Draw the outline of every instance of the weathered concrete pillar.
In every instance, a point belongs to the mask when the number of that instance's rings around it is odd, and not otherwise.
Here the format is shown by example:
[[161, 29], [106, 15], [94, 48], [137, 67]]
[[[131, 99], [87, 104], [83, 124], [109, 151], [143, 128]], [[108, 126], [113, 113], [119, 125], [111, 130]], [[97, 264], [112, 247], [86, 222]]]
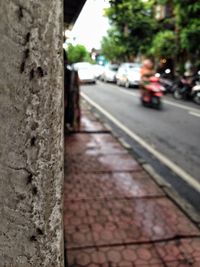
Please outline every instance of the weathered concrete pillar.
[[63, 77], [62, 54], [62, 33], [63, 11], [62, 0], [0, 0], [0, 7], [0, 142], [0, 267], [23, 267], [38, 266], [58, 267], [63, 266], [63, 244], [62, 211], [63, 158]]

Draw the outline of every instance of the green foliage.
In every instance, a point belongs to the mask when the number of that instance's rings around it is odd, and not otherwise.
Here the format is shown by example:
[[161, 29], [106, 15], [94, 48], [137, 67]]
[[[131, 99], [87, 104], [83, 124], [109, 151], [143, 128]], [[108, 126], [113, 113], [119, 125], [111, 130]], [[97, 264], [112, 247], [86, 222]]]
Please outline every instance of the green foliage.
[[152, 0], [145, 3], [141, 0], [134, 0], [136, 1], [128, 0], [122, 0], [120, 1], [111, 1], [111, 7], [107, 9], [106, 14], [110, 20], [110, 24], [114, 26], [117, 33], [116, 34], [118, 37], [118, 44], [121, 49], [121, 57], [127, 57], [127, 58], [131, 55], [137, 55], [140, 51], [144, 52], [147, 50], [148, 46], [151, 42], [152, 36], [154, 31], [156, 27], [156, 21], [154, 18], [152, 10]]
[[69, 44], [67, 50], [68, 59], [70, 64], [77, 62], [88, 61], [90, 61], [90, 58], [89, 53], [85, 47], [85, 46], [79, 44], [74, 46], [75, 45]]
[[[103, 39], [102, 46], [103, 53], [109, 58], [122, 60], [131, 56], [140, 53], [157, 57], [167, 57], [174, 58], [177, 64], [184, 64], [185, 61], [189, 59], [196, 62], [200, 55], [200, 19], [200, 1], [194, 0], [150, 0], [145, 2], [141, 0], [110, 0], [110, 8], [107, 9], [106, 14], [109, 19], [113, 30], [108, 32], [108, 36]], [[167, 5], [172, 8], [171, 16], [166, 17], [159, 21], [155, 20], [155, 5]]]
[[200, 44], [200, 23], [199, 19], [192, 19], [188, 24], [188, 25], [181, 30], [180, 35], [180, 44], [182, 48], [183, 49], [187, 50], [190, 53], [200, 53], [200, 49], [198, 44]]
[[158, 57], [158, 58], [163, 57], [171, 57], [173, 56], [175, 51], [176, 51], [176, 37], [174, 32], [169, 30], [164, 30], [166, 31], [159, 32], [156, 34], [153, 40], [152, 45], [150, 51], [151, 54]]
[[158, 4], [163, 5], [168, 3], [170, 1], [168, 0], [158, 0], [157, 3]]
[[199, 19], [200, 13], [200, 1], [188, 0], [181, 1], [179, 0], [174, 0], [175, 4], [176, 2], [175, 8], [177, 21], [176, 19], [176, 27], [178, 28], [179, 32], [178, 32], [180, 40], [180, 44], [181, 50], [184, 50], [190, 53], [198, 55], [200, 54], [200, 45], [199, 47], [200, 39], [200, 23]]
[[105, 55], [108, 60], [113, 61], [120, 61], [118, 60], [123, 59], [126, 52], [126, 45], [123, 45], [120, 41], [120, 36], [118, 32], [115, 28], [111, 28], [108, 32], [108, 36], [104, 37], [103, 38], [101, 44], [101, 53]]

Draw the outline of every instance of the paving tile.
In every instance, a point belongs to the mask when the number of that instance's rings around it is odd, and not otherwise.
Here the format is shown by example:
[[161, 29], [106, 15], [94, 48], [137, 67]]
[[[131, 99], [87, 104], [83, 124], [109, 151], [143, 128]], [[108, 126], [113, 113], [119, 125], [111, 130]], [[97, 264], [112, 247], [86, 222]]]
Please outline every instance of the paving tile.
[[107, 154], [105, 155], [122, 154], [128, 154], [128, 152], [124, 149], [123, 148], [120, 144], [114, 143], [108, 143], [107, 145], [103, 145], [98, 147], [98, 148], [92, 150], [92, 149], [86, 151], [86, 154], [91, 155], [93, 156]]
[[81, 124], [80, 128], [81, 130], [90, 132], [91, 131], [103, 131], [108, 130], [103, 126], [104, 125], [96, 120], [92, 120], [87, 117], [89, 116], [82, 116], [81, 119]]
[[101, 134], [77, 134], [71, 135], [66, 137], [65, 142], [66, 151], [69, 151], [69, 154], [81, 154], [85, 153], [89, 155], [94, 155], [92, 156], [103, 154], [127, 154], [127, 152], [122, 146], [120, 143], [116, 142], [116, 139], [110, 134], [103, 134], [99, 133]]
[[[94, 134], [96, 135], [92, 135], [92, 137], [101, 149], [104, 150], [108, 147], [120, 148], [125, 151], [127, 151], [124, 148], [116, 139], [112, 134]], [[107, 150], [106, 151], [107, 153]]]
[[91, 111], [84, 109], [86, 110], [82, 110], [81, 113], [81, 121], [82, 121], [86, 119], [91, 121], [93, 122], [97, 121], [95, 122], [99, 122], [97, 118], [95, 117], [94, 116], [91, 112]]
[[97, 122], [98, 121], [99, 122], [97, 118], [91, 113], [91, 111], [84, 109], [86, 110], [82, 110], [81, 113], [81, 122], [85, 121], [83, 120], [85, 119], [89, 120], [93, 122]]
[[68, 154], [72, 155], [77, 154], [82, 154], [83, 158], [84, 156], [85, 151], [94, 149], [98, 149], [99, 147], [94, 138], [92, 138], [92, 135], [86, 134], [73, 134], [71, 135], [70, 135], [65, 138], [65, 151], [68, 152], [68, 151], [70, 152], [65, 154], [67, 155]]
[[73, 248], [89, 246], [94, 245], [94, 242], [92, 234], [89, 223], [88, 212], [89, 207], [88, 203], [87, 203], [83, 201], [72, 201], [66, 205], [65, 204], [64, 213], [64, 230], [65, 228], [64, 234], [67, 248]]
[[159, 258], [156, 251], [152, 245], [145, 245], [141, 246], [135, 245], [130, 246], [108, 247], [88, 249], [83, 249], [75, 251], [71, 250], [67, 251], [68, 259], [68, 266], [70, 267], [74, 266], [79, 267], [89, 267], [87, 266], [94, 267], [131, 267], [164, 267], [164, 266]]
[[94, 201], [89, 203], [89, 220], [96, 245], [115, 244], [120, 244], [130, 242], [143, 242], [152, 241], [169, 238], [172, 238], [179, 235], [184, 236], [196, 235], [200, 236], [200, 232], [171, 202], [164, 198], [160, 199], [144, 199], [122, 200]]
[[143, 171], [139, 172], [113, 173], [111, 177], [113, 182], [113, 187], [114, 185], [117, 189], [119, 193], [118, 194], [128, 198], [129, 197], [150, 197], [160, 196], [164, 196], [164, 194], [162, 190], [157, 186], [146, 172]]
[[65, 199], [79, 200], [84, 199], [112, 198], [126, 198], [154, 196], [162, 196], [165, 194], [159, 188], [144, 171], [139, 172], [129, 172], [121, 173], [119, 172], [107, 174], [103, 173], [104, 174], [73, 174], [65, 178], [66, 183], [64, 187], [65, 189]]
[[199, 267], [200, 265], [200, 238], [196, 239], [193, 239], [189, 238], [187, 239], [178, 239], [175, 241], [168, 242], [164, 242], [155, 245], [157, 251], [161, 258], [165, 263], [167, 267]]
[[64, 233], [65, 239], [65, 246], [67, 249], [74, 248], [78, 248], [90, 246], [94, 246], [94, 241], [89, 227], [85, 225], [82, 225], [78, 227], [70, 227], [66, 226]]
[[184, 262], [179, 261], [181, 262], [171, 262], [165, 265], [167, 267], [200, 267], [200, 262], [192, 263], [193, 264], [189, 263], [182, 261]]
[[92, 155], [86, 155], [85, 153], [84, 157], [81, 155], [68, 155], [68, 156], [65, 169], [66, 175], [68, 175], [72, 173], [91, 173], [106, 172], [127, 171], [141, 171], [142, 169], [140, 165], [128, 154], [105, 155], [94, 156]]
[[157, 240], [173, 238], [177, 236], [188, 236], [195, 235], [200, 236], [199, 230], [168, 200], [164, 198], [151, 200], [151, 199], [118, 200], [84, 201], [68, 201], [65, 205], [64, 221], [65, 229], [65, 237], [68, 242], [68, 247], [98, 246], [107, 245], [118, 245], [127, 243], [156, 241]]
[[[99, 132], [107, 130], [93, 115], [84, 103], [82, 110], [81, 131], [98, 132], [94, 134], [75, 134], [65, 137], [65, 166], [64, 207], [64, 224], [65, 246], [69, 267], [192, 267], [200, 267], [200, 232], [184, 214], [169, 200], [132, 157], [111, 134], [104, 134]], [[151, 241], [158, 241], [151, 245], [143, 244]], [[169, 241], [175, 237], [176, 241]]]
[[105, 155], [101, 155], [103, 156], [99, 157], [100, 162], [107, 167], [109, 171], [133, 171], [142, 170], [137, 161], [135, 161], [129, 154], [125, 154], [111, 155], [107, 154]]

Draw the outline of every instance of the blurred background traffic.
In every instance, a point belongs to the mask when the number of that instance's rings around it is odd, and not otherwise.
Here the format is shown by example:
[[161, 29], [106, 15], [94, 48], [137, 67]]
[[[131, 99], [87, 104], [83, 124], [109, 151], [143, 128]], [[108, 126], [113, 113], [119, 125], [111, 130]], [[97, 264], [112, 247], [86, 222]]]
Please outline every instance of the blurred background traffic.
[[[87, 0], [76, 23], [70, 31], [69, 25], [65, 25], [64, 40], [64, 48], [68, 56], [68, 64], [75, 66], [79, 73], [80, 81], [94, 83], [98, 79], [104, 82], [111, 82], [121, 86], [138, 88], [140, 80], [140, 68], [144, 59], [149, 58], [153, 62], [155, 72], [166, 93], [172, 93], [176, 99], [192, 99], [195, 103], [200, 104], [199, 80], [200, 60], [200, 22], [198, 18], [200, 13], [200, 3], [197, 1], [188, 1], [172, 0], [168, 1], [156, 0], [137, 0], [103, 1]], [[81, 65], [80, 62], [86, 62]]]

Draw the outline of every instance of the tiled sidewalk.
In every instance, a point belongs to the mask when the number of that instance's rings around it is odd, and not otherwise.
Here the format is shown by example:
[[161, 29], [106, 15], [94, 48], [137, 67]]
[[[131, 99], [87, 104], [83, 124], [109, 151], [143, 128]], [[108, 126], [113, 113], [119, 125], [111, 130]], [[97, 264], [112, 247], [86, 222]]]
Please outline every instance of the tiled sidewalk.
[[140, 165], [102, 124], [93, 115], [85, 104], [82, 109], [82, 124], [80, 132], [65, 137], [65, 165], [64, 206], [65, 248], [69, 267], [192, 267], [200, 267], [200, 231], [163, 192], [149, 175], [144, 171]]

